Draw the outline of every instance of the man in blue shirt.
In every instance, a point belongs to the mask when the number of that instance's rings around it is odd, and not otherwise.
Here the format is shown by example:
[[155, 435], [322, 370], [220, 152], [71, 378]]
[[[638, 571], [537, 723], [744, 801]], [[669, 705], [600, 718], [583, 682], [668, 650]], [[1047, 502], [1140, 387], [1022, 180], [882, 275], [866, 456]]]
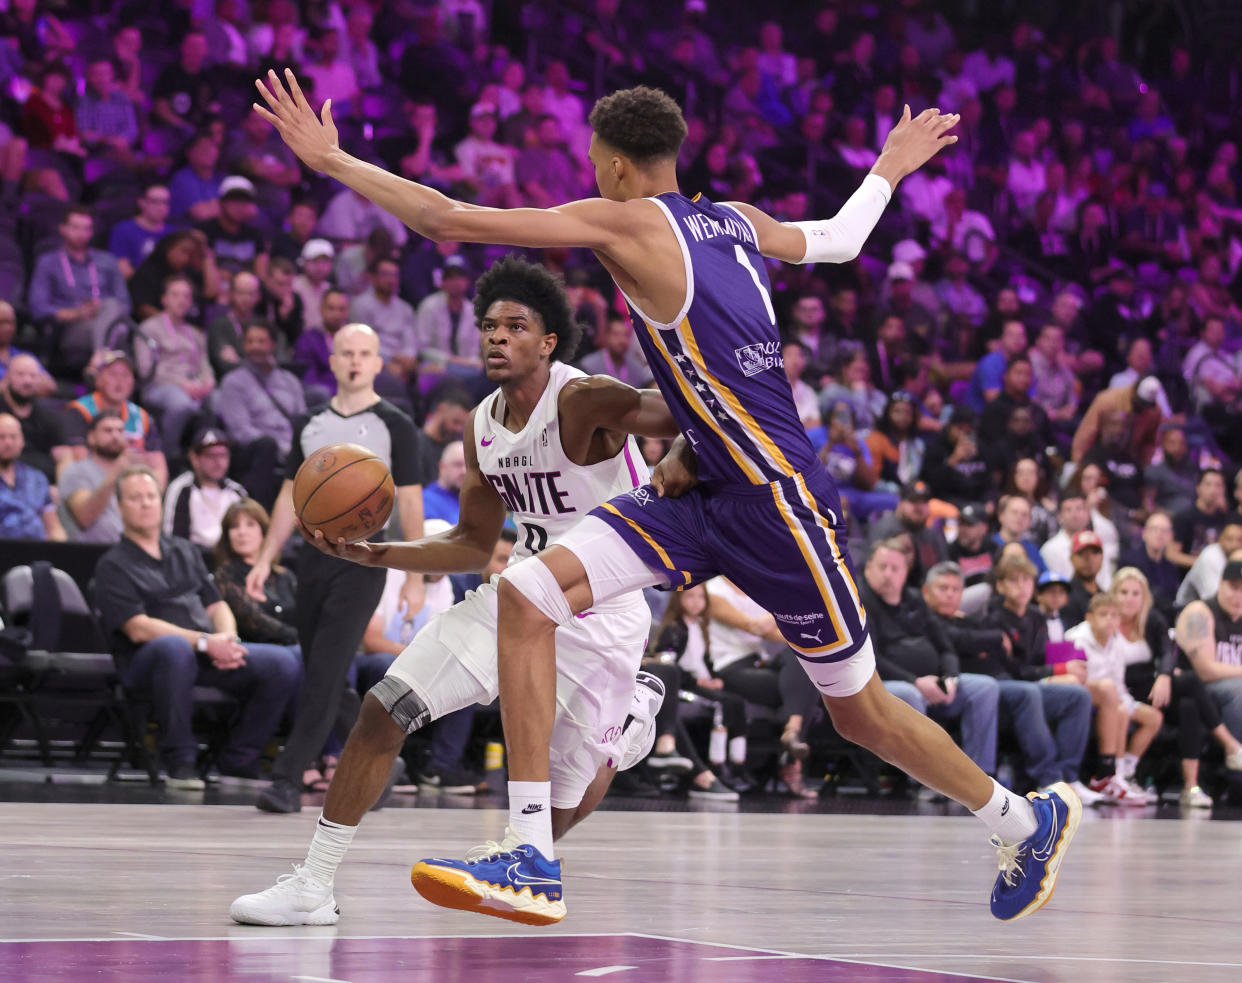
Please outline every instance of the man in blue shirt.
[[459, 440], [448, 443], [441, 455], [437, 480], [423, 488], [424, 519], [442, 519], [454, 525], [458, 522], [460, 507], [459, 497], [466, 470], [466, 466], [463, 443]]
[[0, 412], [0, 538], [10, 539], [65, 540], [66, 534], [57, 517], [55, 504], [52, 499], [48, 480], [42, 472], [18, 460], [24, 448], [24, 442], [20, 422], [10, 414]]
[[113, 229], [109, 239], [109, 251], [116, 258], [118, 266], [127, 280], [132, 276], [135, 269], [150, 254], [161, 237], [171, 231], [167, 223], [170, 206], [170, 190], [162, 184], [151, 184], [145, 188], [138, 200], [138, 213], [134, 218], [121, 221]]
[[1017, 319], [1004, 322], [998, 347], [980, 359], [971, 377], [964, 402], [972, 409], [981, 413], [987, 404], [999, 395], [1002, 389], [1005, 369], [1011, 359], [1027, 351], [1028, 345], [1025, 325]]

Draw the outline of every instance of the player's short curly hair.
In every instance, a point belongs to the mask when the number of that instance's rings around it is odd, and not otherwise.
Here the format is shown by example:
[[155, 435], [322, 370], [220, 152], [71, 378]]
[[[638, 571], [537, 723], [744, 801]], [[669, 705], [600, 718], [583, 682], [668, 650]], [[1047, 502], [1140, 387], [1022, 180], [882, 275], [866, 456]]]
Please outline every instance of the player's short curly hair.
[[680, 108], [674, 100], [662, 91], [644, 85], [616, 92], [599, 99], [590, 113], [589, 122], [600, 140], [641, 165], [652, 161], [676, 157], [687, 134], [687, 127]]
[[556, 334], [557, 343], [550, 356], [552, 361], [566, 361], [574, 356], [581, 340], [582, 326], [574, 320], [566, 292], [560, 280], [542, 266], [530, 263], [512, 255], [508, 255], [488, 269], [477, 281], [474, 308], [477, 323], [481, 323], [491, 305], [499, 300], [510, 300], [528, 307], [540, 316], [545, 334]]

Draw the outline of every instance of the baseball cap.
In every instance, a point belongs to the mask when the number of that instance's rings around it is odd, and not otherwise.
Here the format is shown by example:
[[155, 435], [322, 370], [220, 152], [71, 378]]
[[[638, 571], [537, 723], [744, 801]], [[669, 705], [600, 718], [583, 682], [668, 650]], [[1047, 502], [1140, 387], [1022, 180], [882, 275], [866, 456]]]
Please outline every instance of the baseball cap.
[[442, 276], [459, 275], [469, 277], [470, 273], [467, 267], [465, 260], [459, 255], [453, 255], [446, 258], [441, 269]]
[[1136, 388], [1136, 397], [1143, 402], [1150, 404], [1157, 404], [1165, 394], [1160, 380], [1153, 376], [1147, 376], [1139, 381]]
[[195, 452], [201, 452], [209, 447], [221, 445], [227, 446], [228, 441], [223, 432], [216, 428], [208, 427], [196, 432], [189, 447]]
[[1221, 580], [1242, 580], [1242, 560], [1229, 560], [1222, 571]]
[[1085, 549], [1092, 548], [1098, 549], [1102, 551], [1102, 541], [1097, 533], [1089, 529], [1084, 529], [1073, 536], [1071, 547], [1071, 553], [1075, 554]]
[[1058, 572], [1053, 570], [1047, 570], [1039, 575], [1037, 582], [1037, 590], [1041, 590], [1051, 586], [1062, 586], [1068, 588], [1070, 582], [1065, 576]]
[[959, 512], [959, 525], [964, 524], [974, 525], [976, 524], [987, 523], [989, 519], [984, 506], [976, 503], [965, 505]]
[[914, 270], [910, 263], [898, 260], [891, 263], [888, 268], [887, 277], [890, 280], [913, 280], [915, 276]]
[[232, 175], [223, 179], [220, 186], [219, 196], [222, 200], [231, 197], [242, 197], [252, 199], [256, 197], [255, 188], [251, 181], [242, 176]]
[[335, 254], [334, 248], [328, 240], [320, 238], [311, 238], [304, 244], [300, 257], [303, 262], [320, 257], [334, 258]]
[[122, 362], [128, 366], [132, 372], [134, 367], [131, 357], [124, 351], [117, 349], [111, 349], [103, 352], [96, 360], [95, 371], [97, 372], [117, 362]]
[[897, 262], [912, 264], [926, 258], [926, 251], [915, 239], [906, 239], [898, 242], [893, 248], [892, 259]]
[[905, 501], [920, 502], [926, 503], [930, 500], [931, 494], [928, 485], [924, 482], [920, 480], [905, 483], [901, 490], [901, 500]]
[[498, 112], [497, 108], [494, 104], [486, 102], [478, 102], [472, 106], [469, 114], [471, 118], [486, 115], [497, 116]]

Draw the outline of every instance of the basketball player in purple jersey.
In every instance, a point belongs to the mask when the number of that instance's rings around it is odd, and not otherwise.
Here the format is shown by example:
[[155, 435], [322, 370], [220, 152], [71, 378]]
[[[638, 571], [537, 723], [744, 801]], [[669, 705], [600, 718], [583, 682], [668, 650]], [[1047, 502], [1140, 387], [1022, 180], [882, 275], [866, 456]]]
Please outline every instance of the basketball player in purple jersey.
[[[472, 862], [437, 859], [417, 863], [413, 875], [423, 895], [459, 908], [486, 894], [559, 891], [549, 817], [549, 741], [555, 713], [555, 630], [595, 603], [649, 585], [684, 587], [722, 573], [772, 613], [819, 690], [838, 732], [970, 809], [989, 827], [1001, 861], [990, 904], [997, 918], [1021, 918], [1046, 904], [1081, 814], [1080, 801], [1064, 782], [1022, 799], [979, 770], [936, 723], [890, 694], [879, 681], [863, 608], [838, 537], [842, 532], [839, 496], [800, 423], [781, 365], [780, 342], [762, 257], [793, 263], [844, 262], [855, 259], [899, 182], [950, 143], [957, 118], [929, 108], [913, 118], [907, 105], [870, 173], [833, 219], [782, 224], [751, 205], [685, 197], [679, 192], [675, 164], [687, 128], [677, 105], [663, 93], [641, 86], [599, 99], [589, 116], [593, 131], [589, 153], [601, 196], [550, 209], [494, 209], [467, 205], [341, 152], [328, 101], [316, 117], [288, 69], [284, 87], [274, 72], [256, 83], [269, 109], [256, 106], [305, 164], [336, 178], [428, 238], [537, 247], [592, 248], [625, 296], [650, 367], [683, 434], [681, 450], [690, 455], [702, 483], [682, 498], [663, 498], [647, 485], [598, 507], [554, 547], [506, 571], [498, 593], [499, 690], [510, 765], [510, 826], [518, 842], [541, 853], [543, 862], [531, 869], [512, 851]], [[503, 904], [477, 907], [477, 911], [512, 918]], [[943, 681], [950, 696], [957, 680]]]

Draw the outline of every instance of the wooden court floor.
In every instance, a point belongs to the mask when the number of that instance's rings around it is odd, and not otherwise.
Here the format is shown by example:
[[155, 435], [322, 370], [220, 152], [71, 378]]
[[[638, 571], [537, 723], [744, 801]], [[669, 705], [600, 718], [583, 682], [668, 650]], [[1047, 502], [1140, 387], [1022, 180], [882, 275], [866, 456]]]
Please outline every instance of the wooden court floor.
[[1026, 920], [1005, 924], [993, 921], [986, 907], [995, 864], [981, 825], [969, 816], [744, 813], [718, 806], [695, 812], [607, 811], [592, 816], [561, 844], [569, 915], [559, 926], [543, 931], [428, 905], [409, 888], [408, 866], [421, 856], [454, 853], [501, 834], [505, 813], [489, 808], [388, 809], [368, 816], [336, 881], [342, 921], [332, 929], [264, 929], [234, 925], [226, 913], [233, 896], [263, 889], [304, 854], [318, 809], [291, 816], [269, 816], [244, 805], [3, 802], [0, 850], [0, 980], [209, 980], [361, 982], [374, 980], [563, 981], [598, 978], [622, 981], [870, 981], [1012, 980], [1038, 983], [1242, 980], [1242, 824], [1198, 816], [1172, 820], [1087, 813], [1050, 906]]

